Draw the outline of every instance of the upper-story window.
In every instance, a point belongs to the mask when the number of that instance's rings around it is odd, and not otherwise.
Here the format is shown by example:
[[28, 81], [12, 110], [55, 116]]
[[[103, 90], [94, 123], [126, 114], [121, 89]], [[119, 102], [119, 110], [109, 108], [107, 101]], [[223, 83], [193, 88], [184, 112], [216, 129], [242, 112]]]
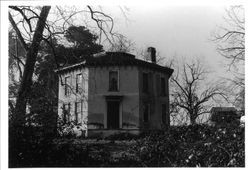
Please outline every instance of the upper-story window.
[[82, 74], [77, 74], [76, 77], [76, 93], [77, 93], [81, 92], [82, 78]]
[[162, 96], [166, 96], [166, 81], [164, 77], [162, 77], [161, 80], [161, 94]]
[[70, 93], [70, 76], [66, 76], [68, 77], [65, 77], [65, 94], [67, 97]]
[[143, 82], [142, 87], [143, 85], [143, 91], [144, 93], [148, 93], [149, 89], [149, 74], [147, 73], [143, 73]]
[[118, 86], [118, 71], [110, 71], [109, 74], [109, 91], [118, 91], [119, 87]]

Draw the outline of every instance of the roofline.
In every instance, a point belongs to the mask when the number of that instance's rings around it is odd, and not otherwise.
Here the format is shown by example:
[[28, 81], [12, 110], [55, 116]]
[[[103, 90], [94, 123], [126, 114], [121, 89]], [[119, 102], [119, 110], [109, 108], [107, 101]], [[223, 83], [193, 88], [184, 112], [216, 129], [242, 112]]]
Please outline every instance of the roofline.
[[68, 70], [68, 69], [83, 65], [86, 63], [86, 59], [85, 61], [75, 64], [67, 66], [57, 69], [53, 70], [57, 73], [59, 73], [59, 72]]
[[[63, 74], [65, 72], [82, 67], [102, 67], [119, 66], [131, 66], [144, 67], [154, 70], [158, 70], [160, 72], [164, 72], [169, 73], [170, 77], [171, 76], [174, 70], [170, 68], [154, 64], [154, 65], [153, 68], [147, 67], [145, 64], [145, 66], [138, 64], [104, 64], [106, 65], [95, 64], [91, 63], [86, 65], [86, 61], [83, 62], [69, 66], [64, 67], [59, 69], [57, 69], [54, 71], [58, 74]], [[154, 63], [147, 63], [149, 64], [153, 64]]]
[[[135, 58], [135, 56], [131, 54], [122, 52], [124, 54], [133, 57], [134, 62], [132, 61], [129, 63], [108, 63], [102, 64], [97, 62], [97, 63], [91, 61], [86, 60], [82, 62], [68, 66], [57, 69], [54, 71], [58, 74], [62, 74], [67, 71], [69, 71], [73, 69], [76, 69], [80, 67], [96, 67], [101, 66], [99, 67], [112, 66], [132, 66], [145, 67], [149, 68], [153, 70], [157, 70], [161, 72], [164, 72], [169, 73], [170, 77], [171, 76], [174, 70], [168, 67], [163, 66], [153, 63], [152, 63], [142, 60]], [[106, 54], [113, 53], [111, 52], [105, 52], [105, 54], [102, 53], [101, 57], [102, 56]], [[97, 57], [93, 57], [96, 58], [98, 58], [98, 54]]]

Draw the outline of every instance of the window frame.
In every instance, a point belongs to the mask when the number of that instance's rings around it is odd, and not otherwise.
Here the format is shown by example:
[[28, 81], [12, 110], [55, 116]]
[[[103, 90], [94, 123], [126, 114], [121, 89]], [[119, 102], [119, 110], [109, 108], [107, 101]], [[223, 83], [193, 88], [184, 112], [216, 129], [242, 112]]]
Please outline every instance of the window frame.
[[[80, 92], [80, 88], [78, 88], [82, 86], [81, 85], [83, 81], [83, 77], [82, 73], [78, 73], [77, 75], [76, 73], [76, 93], [79, 93]], [[81, 82], [79, 82], [79, 76], [81, 76]]]
[[[83, 112], [82, 105], [82, 101], [79, 101], [75, 102], [75, 122], [76, 124], [80, 124], [81, 123], [81, 119], [80, 121], [79, 123], [79, 118], [80, 120], [82, 116], [82, 110]], [[80, 111], [77, 110], [78, 106], [79, 103], [80, 107]], [[80, 113], [80, 117], [78, 117], [79, 115]]]
[[[70, 91], [68, 86], [70, 86], [70, 78], [71, 76], [66, 76], [64, 77], [64, 82], [66, 83], [64, 85], [65, 87], [64, 87], [64, 94], [65, 96], [69, 96], [70, 95]], [[69, 82], [67, 83], [67, 82]], [[67, 81], [68, 80], [68, 81]]]
[[[108, 91], [113, 92], [118, 92], [120, 87], [119, 84], [120, 84], [119, 81], [120, 81], [119, 78], [119, 70], [110, 70], [109, 72], [109, 82]], [[117, 80], [116, 89], [113, 89], [111, 83], [111, 76], [110, 75], [112, 72], [116, 72], [117, 74]]]
[[[151, 110], [150, 112], [151, 107], [150, 103], [146, 102], [144, 103], [143, 104], [143, 108], [144, 106], [143, 111], [143, 122], [145, 123], [149, 123], [150, 117]], [[147, 109], [147, 113], [146, 111]]]
[[[142, 74], [142, 92], [145, 93], [149, 93], [149, 74], [150, 73], [144, 72]], [[145, 77], [147, 77], [147, 80], [145, 80]]]
[[[71, 103], [66, 103], [68, 104], [64, 103], [63, 106], [63, 121], [65, 124], [70, 122], [70, 111]], [[67, 105], [67, 110], [66, 108]]]
[[165, 124], [167, 123], [167, 105], [168, 104], [165, 103], [161, 104], [161, 115], [162, 123]]
[[[160, 87], [161, 91], [160, 92], [161, 96], [166, 96], [166, 78], [165, 77], [161, 77], [160, 80], [160, 85], [161, 89]], [[164, 86], [163, 84], [164, 82]]]

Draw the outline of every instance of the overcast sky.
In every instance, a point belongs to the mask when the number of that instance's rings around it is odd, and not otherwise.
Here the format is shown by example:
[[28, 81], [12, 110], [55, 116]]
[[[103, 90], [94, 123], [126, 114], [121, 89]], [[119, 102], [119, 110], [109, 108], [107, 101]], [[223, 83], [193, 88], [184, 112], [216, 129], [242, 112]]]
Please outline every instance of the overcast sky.
[[[135, 49], [134, 54], [150, 46], [155, 47], [160, 56], [166, 58], [166, 61], [174, 57], [185, 58], [188, 60], [192, 58], [198, 57], [204, 61], [211, 69], [217, 77], [224, 77], [231, 74], [226, 73], [227, 68], [225, 65], [227, 60], [216, 52], [216, 45], [212, 40], [212, 34], [220, 26], [225, 26], [225, 22], [223, 18], [226, 14], [225, 9], [229, 7], [229, 4], [211, 5], [170, 5], [167, 3], [150, 3], [138, 3], [135, 5], [131, 4], [118, 6], [119, 5], [101, 5], [104, 13], [110, 15], [114, 20], [114, 30], [126, 36], [130, 40], [135, 43]], [[94, 10], [100, 10], [98, 5], [91, 5]], [[79, 9], [83, 9], [87, 6], [82, 4], [80, 6], [76, 5]], [[84, 24], [83, 19], [77, 18], [81, 24]], [[126, 17], [123, 14], [121, 7], [125, 13]], [[71, 6], [67, 4], [67, 8]], [[50, 14], [50, 18], [54, 16]]]
[[211, 41], [213, 32], [220, 26], [226, 25], [223, 18], [226, 15], [225, 10], [228, 6], [224, 5], [196, 6], [177, 6], [162, 4], [160, 7], [159, 4], [152, 6], [148, 5], [142, 6], [125, 6], [129, 9], [126, 13], [127, 19], [122, 15], [120, 9], [113, 6], [110, 6], [103, 8], [109, 11], [110, 15], [113, 15], [115, 22], [115, 29], [126, 36], [129, 39], [133, 41], [136, 45], [136, 49], [139, 50], [151, 46], [155, 47], [162, 57], [171, 58], [174, 56], [190, 58], [197, 57], [202, 58], [211, 69], [216, 72], [216, 75], [225, 77], [226, 67], [223, 67], [223, 62], [225, 65], [225, 59], [217, 53], [215, 43]]

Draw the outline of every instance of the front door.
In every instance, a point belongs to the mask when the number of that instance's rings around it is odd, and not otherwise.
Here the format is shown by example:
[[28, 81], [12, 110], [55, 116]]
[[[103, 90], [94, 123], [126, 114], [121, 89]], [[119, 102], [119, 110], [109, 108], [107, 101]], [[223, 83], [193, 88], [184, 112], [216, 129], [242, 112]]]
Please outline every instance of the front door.
[[107, 128], [110, 129], [118, 129], [119, 127], [119, 106], [120, 102], [118, 101], [107, 101]]

